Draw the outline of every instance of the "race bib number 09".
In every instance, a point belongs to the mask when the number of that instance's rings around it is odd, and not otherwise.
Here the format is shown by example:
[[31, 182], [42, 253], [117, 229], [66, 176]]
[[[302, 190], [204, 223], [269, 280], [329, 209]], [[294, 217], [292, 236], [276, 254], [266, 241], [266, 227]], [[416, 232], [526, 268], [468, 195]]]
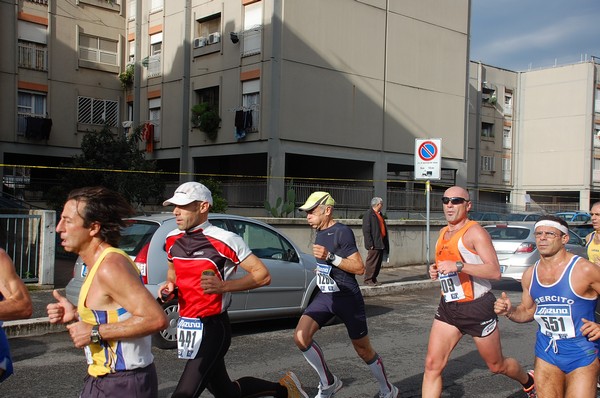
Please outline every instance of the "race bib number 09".
[[178, 321], [177, 330], [178, 342], [177, 340], [178, 348], [178, 359], [191, 359], [196, 357], [201, 344], [203, 333], [203, 325], [201, 319], [193, 318], [180, 317]]
[[441, 285], [442, 293], [444, 297], [445, 302], [451, 302], [463, 299], [465, 298], [465, 294], [461, 284], [460, 279], [457, 273], [453, 272], [445, 275], [439, 274], [439, 280]]

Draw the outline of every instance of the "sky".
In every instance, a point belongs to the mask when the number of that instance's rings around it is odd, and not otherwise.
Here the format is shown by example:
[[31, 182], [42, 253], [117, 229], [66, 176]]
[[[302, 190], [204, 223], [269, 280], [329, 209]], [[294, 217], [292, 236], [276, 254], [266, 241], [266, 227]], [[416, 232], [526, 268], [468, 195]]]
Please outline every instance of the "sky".
[[470, 60], [514, 71], [523, 71], [579, 62], [593, 55], [600, 58], [600, 0], [471, 0], [471, 27]]

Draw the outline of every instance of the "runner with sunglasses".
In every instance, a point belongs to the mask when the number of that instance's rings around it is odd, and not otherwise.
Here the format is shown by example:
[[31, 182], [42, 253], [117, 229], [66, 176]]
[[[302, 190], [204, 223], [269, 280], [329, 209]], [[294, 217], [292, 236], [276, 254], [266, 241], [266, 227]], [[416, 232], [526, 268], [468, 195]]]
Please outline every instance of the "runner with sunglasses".
[[468, 211], [472, 208], [468, 192], [462, 187], [455, 186], [446, 190], [442, 200], [444, 214], [448, 225], [441, 230], [436, 246], [436, 260], [429, 270], [430, 277], [434, 280], [440, 280], [442, 296], [431, 328], [422, 387], [422, 397], [440, 397], [442, 392], [442, 373], [455, 346], [465, 334], [471, 335], [482, 358], [493, 373], [503, 374], [521, 383], [528, 397], [536, 397], [533, 377], [533, 373], [527, 373], [515, 359], [504, 357], [502, 353], [497, 318], [494, 308], [495, 297], [491, 292], [491, 280], [499, 280], [501, 275], [497, 256], [488, 233], [476, 222], [468, 219]]

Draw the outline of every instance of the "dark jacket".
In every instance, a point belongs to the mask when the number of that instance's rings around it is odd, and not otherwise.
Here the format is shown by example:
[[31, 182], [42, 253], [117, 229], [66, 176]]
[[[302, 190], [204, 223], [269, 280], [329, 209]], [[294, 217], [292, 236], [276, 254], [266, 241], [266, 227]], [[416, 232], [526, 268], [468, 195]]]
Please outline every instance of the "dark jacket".
[[384, 227], [387, 235], [383, 238], [381, 232], [378, 218], [374, 210], [370, 208], [363, 217], [362, 229], [364, 237], [364, 242], [366, 250], [374, 249], [389, 252], [389, 243], [387, 227], [384, 219]]

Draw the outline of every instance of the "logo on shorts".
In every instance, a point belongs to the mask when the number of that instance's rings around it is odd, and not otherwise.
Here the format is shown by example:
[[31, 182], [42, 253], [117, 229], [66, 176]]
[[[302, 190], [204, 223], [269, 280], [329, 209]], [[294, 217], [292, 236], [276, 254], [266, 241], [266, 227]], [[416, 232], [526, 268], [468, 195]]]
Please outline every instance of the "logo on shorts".
[[485, 337], [489, 335], [495, 330], [496, 326], [496, 319], [491, 319], [491, 320], [480, 323], [483, 325], [487, 323], [489, 323], [483, 330], [481, 334], [481, 337]]

